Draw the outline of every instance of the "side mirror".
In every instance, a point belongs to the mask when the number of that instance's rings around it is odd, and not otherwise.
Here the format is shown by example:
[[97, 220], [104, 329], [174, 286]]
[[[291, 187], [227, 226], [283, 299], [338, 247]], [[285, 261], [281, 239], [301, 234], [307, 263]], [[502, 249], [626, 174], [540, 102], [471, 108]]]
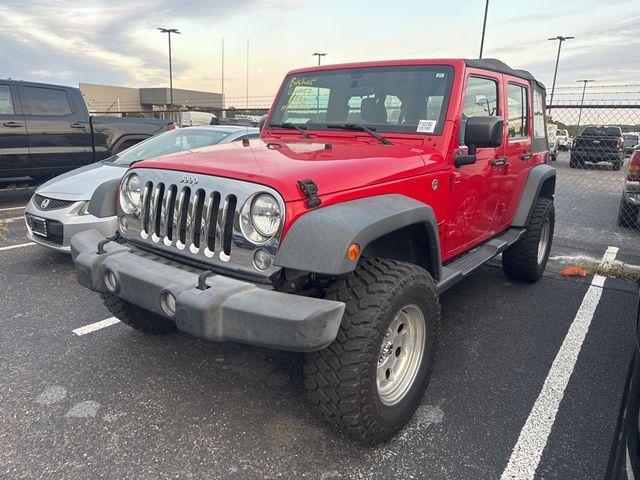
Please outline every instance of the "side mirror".
[[467, 121], [465, 129], [464, 142], [468, 149], [468, 155], [459, 155], [455, 157], [455, 167], [476, 163], [476, 152], [477, 148], [492, 148], [499, 147], [502, 143], [503, 138], [504, 122], [503, 117], [493, 116], [478, 116], [474, 117], [470, 117]]

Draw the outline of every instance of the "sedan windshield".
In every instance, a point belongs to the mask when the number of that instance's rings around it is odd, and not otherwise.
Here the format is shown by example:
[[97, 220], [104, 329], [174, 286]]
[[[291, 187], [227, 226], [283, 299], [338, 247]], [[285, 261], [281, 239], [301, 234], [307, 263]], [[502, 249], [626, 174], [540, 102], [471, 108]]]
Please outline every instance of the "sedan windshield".
[[356, 125], [380, 132], [417, 133], [436, 135], [441, 133], [448, 104], [454, 70], [449, 66], [400, 66], [396, 67], [369, 67], [320, 71], [290, 75], [278, 97], [274, 111], [270, 119], [269, 128], [277, 128], [289, 124], [304, 126], [308, 130], [327, 130], [338, 125]]
[[137, 144], [120, 153], [110, 161], [115, 165], [128, 166], [135, 162], [159, 156], [216, 144], [219, 143], [229, 136], [230, 132], [213, 129], [207, 129], [188, 127], [173, 130], [158, 135]]

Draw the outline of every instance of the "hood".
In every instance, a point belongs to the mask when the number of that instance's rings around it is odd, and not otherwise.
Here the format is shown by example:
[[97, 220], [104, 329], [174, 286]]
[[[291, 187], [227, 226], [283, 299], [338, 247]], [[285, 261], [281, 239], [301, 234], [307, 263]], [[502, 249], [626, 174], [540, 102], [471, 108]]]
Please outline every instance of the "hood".
[[43, 196], [57, 199], [75, 201], [86, 200], [90, 200], [96, 188], [104, 182], [121, 178], [126, 171], [126, 167], [119, 166], [108, 163], [97, 162], [68, 172], [54, 178], [46, 182], [36, 189], [36, 193]]
[[297, 184], [298, 180], [311, 179], [317, 184], [319, 196], [380, 183], [388, 182], [422, 174], [435, 169], [442, 156], [437, 150], [408, 144], [397, 143], [393, 145], [374, 144], [363, 141], [333, 141], [329, 143], [309, 141], [280, 141], [268, 143], [261, 139], [252, 141], [249, 147], [237, 142], [169, 155], [137, 163], [134, 168], [153, 168], [183, 171], [196, 174], [211, 175], [237, 179], [265, 185], [276, 189], [287, 202], [304, 198]]

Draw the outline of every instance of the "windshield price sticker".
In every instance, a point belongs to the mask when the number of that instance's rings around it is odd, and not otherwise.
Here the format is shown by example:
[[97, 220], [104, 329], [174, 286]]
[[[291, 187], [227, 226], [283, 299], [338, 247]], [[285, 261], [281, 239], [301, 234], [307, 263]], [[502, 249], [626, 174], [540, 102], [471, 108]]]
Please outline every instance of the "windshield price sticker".
[[437, 122], [436, 120], [424, 120], [424, 119], [419, 121], [416, 132], [421, 133], [433, 133], [435, 130]]

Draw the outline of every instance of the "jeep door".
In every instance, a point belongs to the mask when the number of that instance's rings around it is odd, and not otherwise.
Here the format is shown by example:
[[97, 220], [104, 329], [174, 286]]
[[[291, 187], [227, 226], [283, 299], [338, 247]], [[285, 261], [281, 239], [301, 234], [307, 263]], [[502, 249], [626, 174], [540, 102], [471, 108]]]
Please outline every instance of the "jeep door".
[[88, 120], [85, 113], [73, 102], [68, 90], [63, 87], [46, 87], [26, 84], [19, 87], [20, 97], [23, 104], [30, 149], [30, 167], [37, 174], [50, 174], [59, 173], [89, 163], [93, 160], [92, 136], [89, 129]]
[[26, 176], [27, 174], [29, 149], [25, 121], [17, 92], [15, 86], [7, 82], [0, 81], [0, 177], [19, 176]]
[[[451, 194], [451, 205], [450, 220], [447, 227], [446, 248], [448, 256], [454, 256], [491, 237], [496, 231], [496, 214], [499, 203], [503, 173], [503, 146], [495, 148], [477, 148], [476, 163], [456, 168], [453, 174], [453, 188]], [[459, 123], [458, 152], [465, 154], [467, 149], [463, 142], [467, 118], [478, 116], [502, 116], [500, 80], [502, 75], [489, 72], [469, 69], [464, 85], [463, 95], [458, 118]]]
[[505, 150], [504, 155], [508, 162], [503, 166], [504, 174], [501, 197], [498, 212], [498, 227], [501, 231], [510, 225], [518, 206], [519, 198], [527, 179], [528, 172], [532, 165], [537, 162], [536, 156], [532, 152], [532, 133], [533, 129], [531, 101], [531, 93], [528, 81], [514, 77], [505, 76], [503, 95], [506, 104], [505, 109]]

